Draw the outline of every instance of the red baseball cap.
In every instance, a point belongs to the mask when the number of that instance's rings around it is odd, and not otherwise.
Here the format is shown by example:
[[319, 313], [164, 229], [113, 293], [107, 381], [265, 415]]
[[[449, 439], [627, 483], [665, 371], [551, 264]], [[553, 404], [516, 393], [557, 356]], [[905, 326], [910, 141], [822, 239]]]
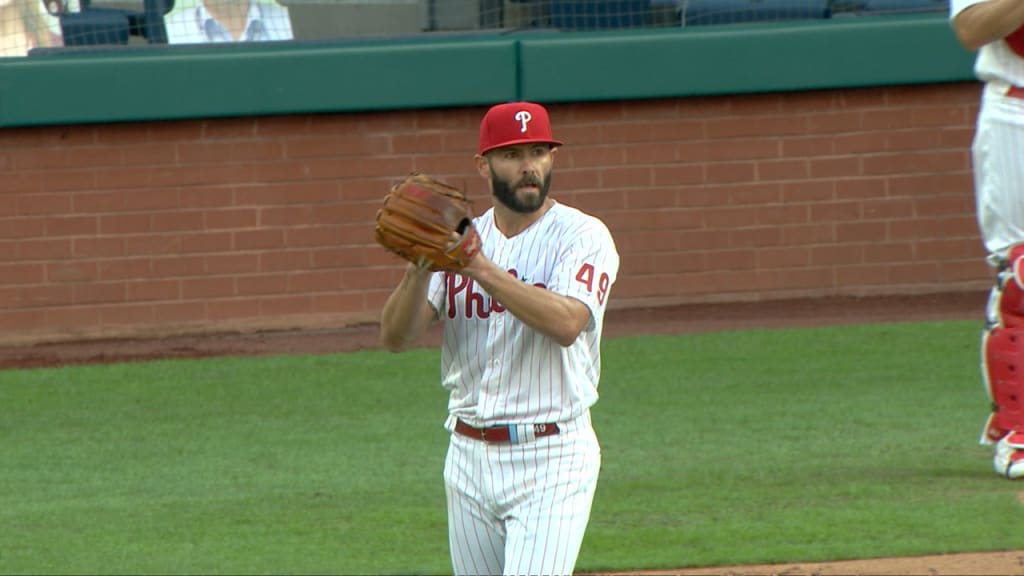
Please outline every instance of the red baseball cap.
[[552, 138], [550, 123], [547, 110], [539, 104], [527, 102], [510, 102], [496, 105], [490, 108], [483, 118], [480, 126], [478, 154], [482, 155], [491, 150], [505, 146], [532, 143], [545, 143], [560, 147], [562, 142]]

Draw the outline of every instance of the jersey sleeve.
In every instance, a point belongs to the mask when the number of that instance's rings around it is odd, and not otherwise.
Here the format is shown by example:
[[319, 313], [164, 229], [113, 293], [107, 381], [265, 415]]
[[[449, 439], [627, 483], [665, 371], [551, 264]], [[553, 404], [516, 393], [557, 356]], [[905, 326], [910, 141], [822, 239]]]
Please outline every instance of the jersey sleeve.
[[427, 295], [427, 300], [434, 310], [435, 317], [439, 318], [446, 312], [445, 307], [446, 297], [446, 273], [442, 272], [433, 272], [431, 276], [429, 283]]
[[986, 0], [950, 0], [949, 5], [949, 19], [951, 21], [961, 12], [968, 7], [981, 2], [988, 1]]
[[573, 239], [559, 254], [551, 280], [547, 287], [550, 291], [579, 300], [588, 306], [594, 319], [602, 316], [607, 304], [611, 289], [617, 277], [619, 266], [619, 256], [612, 237], [606, 226], [600, 220], [592, 219], [576, 233], [573, 234]]

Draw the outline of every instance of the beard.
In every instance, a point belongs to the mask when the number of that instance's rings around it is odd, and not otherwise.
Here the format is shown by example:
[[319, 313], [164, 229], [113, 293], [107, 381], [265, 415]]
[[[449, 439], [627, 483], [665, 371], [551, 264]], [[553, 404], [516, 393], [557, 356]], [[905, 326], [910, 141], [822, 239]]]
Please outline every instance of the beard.
[[[504, 205], [513, 211], [518, 213], [527, 214], [535, 212], [543, 206], [548, 195], [551, 179], [551, 171], [547, 172], [544, 176], [543, 181], [531, 176], [526, 176], [512, 183], [499, 178], [491, 166], [492, 184], [492, 194]], [[535, 196], [527, 196], [521, 200], [515, 192], [522, 186], [536, 186], [540, 192]]]

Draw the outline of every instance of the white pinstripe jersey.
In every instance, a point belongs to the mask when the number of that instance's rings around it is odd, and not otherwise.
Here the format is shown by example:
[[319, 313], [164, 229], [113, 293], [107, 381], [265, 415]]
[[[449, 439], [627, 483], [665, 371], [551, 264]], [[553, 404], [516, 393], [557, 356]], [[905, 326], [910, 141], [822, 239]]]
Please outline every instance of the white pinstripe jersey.
[[600, 372], [600, 345], [604, 314], [620, 261], [614, 242], [604, 222], [579, 210], [556, 202], [539, 220], [513, 238], [507, 238], [495, 227], [493, 207], [473, 221], [482, 241], [482, 252], [501, 268], [525, 282], [581, 301], [590, 309], [591, 319], [575, 342], [566, 348], [513, 317], [472, 281], [458, 274], [434, 273], [427, 297], [444, 323], [442, 350], [442, 384], [450, 392], [449, 413], [475, 426], [564, 422], [582, 415], [597, 401]]
[[[980, 47], [977, 54], [974, 69], [976, 77], [983, 82], [999, 82], [1009, 85], [1024, 86], [1024, 59], [1014, 53], [1004, 41], [999, 40]], [[950, 0], [950, 20], [966, 8], [973, 5], [988, 0]]]

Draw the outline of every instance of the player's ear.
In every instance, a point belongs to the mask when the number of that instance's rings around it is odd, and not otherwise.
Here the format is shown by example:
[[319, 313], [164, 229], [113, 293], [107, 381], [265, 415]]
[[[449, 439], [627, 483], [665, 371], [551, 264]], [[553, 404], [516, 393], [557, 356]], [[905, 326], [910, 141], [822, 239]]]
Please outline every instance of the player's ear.
[[491, 174], [490, 167], [486, 157], [478, 154], [474, 156], [474, 160], [479, 174], [485, 179], [489, 179]]

